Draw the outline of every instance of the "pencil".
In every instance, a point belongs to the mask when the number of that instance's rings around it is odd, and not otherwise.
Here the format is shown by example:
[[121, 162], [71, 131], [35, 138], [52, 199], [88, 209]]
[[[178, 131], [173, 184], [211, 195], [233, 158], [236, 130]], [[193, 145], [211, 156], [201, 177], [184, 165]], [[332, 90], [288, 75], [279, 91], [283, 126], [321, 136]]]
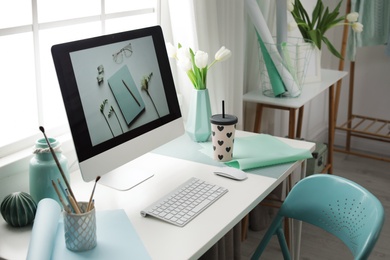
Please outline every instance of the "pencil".
[[141, 105], [130, 89], [127, 85], [123, 79], [122, 80], [122, 81], [125, 86], [134, 99], [140, 108]]

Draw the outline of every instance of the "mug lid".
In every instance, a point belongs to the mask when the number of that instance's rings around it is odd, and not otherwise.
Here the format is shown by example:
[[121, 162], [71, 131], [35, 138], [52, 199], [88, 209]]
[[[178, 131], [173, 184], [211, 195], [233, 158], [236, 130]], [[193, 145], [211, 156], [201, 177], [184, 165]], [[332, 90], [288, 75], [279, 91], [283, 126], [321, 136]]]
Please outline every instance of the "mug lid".
[[238, 118], [236, 116], [228, 114], [225, 114], [224, 118], [222, 114], [216, 114], [211, 116], [210, 120], [212, 124], [225, 125], [230, 125], [235, 124], [238, 122]]

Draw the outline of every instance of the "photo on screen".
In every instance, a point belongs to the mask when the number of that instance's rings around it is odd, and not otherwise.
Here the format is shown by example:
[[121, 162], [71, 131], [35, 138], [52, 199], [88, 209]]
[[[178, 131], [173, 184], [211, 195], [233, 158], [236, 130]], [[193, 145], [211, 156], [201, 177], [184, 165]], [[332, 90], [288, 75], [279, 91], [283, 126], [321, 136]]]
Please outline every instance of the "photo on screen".
[[97, 145], [162, 117], [170, 113], [157, 58], [152, 37], [147, 36], [139, 38], [71, 52], [70, 57], [85, 119], [92, 146]]

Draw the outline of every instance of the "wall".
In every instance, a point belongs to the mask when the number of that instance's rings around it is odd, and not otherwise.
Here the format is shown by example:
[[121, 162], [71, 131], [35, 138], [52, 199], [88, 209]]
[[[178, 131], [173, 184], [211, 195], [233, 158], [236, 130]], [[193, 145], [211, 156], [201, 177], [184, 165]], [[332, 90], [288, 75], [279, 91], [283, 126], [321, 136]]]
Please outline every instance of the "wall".
[[[389, 100], [390, 96], [390, 56], [386, 56], [385, 51], [385, 45], [380, 46], [364, 47], [358, 49], [355, 65], [354, 94], [353, 99], [353, 113], [359, 115], [383, 119], [390, 120], [390, 104]], [[351, 146], [355, 149], [367, 151], [380, 154], [390, 157], [390, 145], [387, 143], [374, 141], [358, 138], [354, 138]], [[340, 125], [347, 121], [348, 109], [349, 85], [349, 74], [343, 81], [341, 91], [341, 95], [337, 119], [337, 125]], [[345, 147], [345, 131], [336, 130], [335, 135], [335, 145]], [[327, 68], [338, 69], [339, 59], [333, 58], [323, 60], [323, 67]], [[342, 32], [341, 27], [334, 29], [332, 36], [332, 42], [337, 43], [341, 47], [341, 38]], [[349, 71], [350, 65], [350, 61], [346, 59], [344, 71]], [[390, 131], [389, 125], [385, 127]], [[369, 31], [369, 28], [364, 29]]]

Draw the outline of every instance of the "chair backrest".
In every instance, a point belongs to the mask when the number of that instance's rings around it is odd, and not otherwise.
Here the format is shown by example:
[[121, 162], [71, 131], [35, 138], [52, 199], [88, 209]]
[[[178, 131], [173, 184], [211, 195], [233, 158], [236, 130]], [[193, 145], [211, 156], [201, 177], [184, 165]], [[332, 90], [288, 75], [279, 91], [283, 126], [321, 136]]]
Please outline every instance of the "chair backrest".
[[297, 183], [290, 192], [282, 206], [278, 214], [283, 216], [300, 220], [319, 227], [329, 232], [342, 240], [352, 253], [355, 259], [363, 259], [367, 258], [374, 246], [378, 238], [384, 222], [384, 210], [382, 205], [378, 199], [367, 190], [361, 186], [347, 179], [337, 176], [325, 174], [316, 174], [303, 179]]

